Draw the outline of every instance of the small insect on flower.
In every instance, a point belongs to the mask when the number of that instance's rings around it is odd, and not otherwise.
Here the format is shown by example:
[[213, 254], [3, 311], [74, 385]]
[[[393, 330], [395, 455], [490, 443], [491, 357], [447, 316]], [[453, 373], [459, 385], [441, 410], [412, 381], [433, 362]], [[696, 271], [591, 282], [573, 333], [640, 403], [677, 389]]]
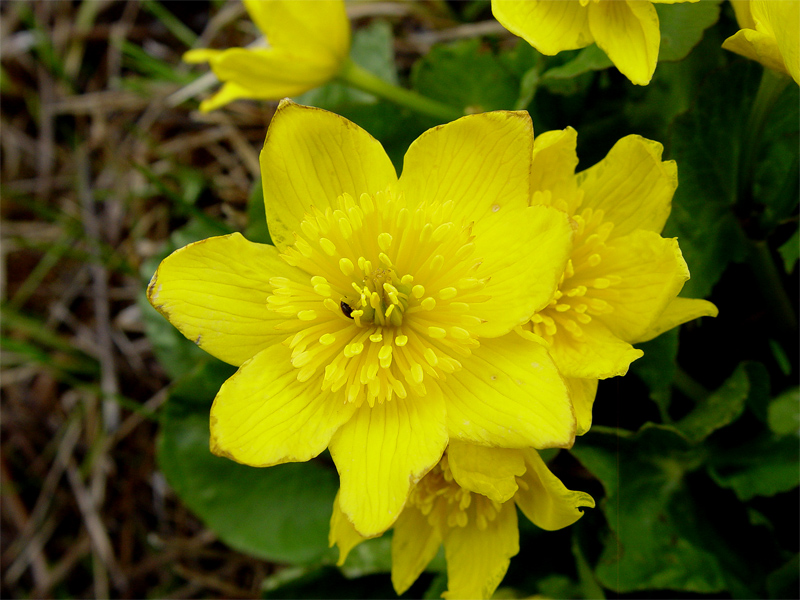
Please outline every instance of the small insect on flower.
[[353, 309], [346, 303], [343, 301], [340, 302], [340, 307], [343, 314], [347, 317], [351, 319], [353, 319], [352, 314]]

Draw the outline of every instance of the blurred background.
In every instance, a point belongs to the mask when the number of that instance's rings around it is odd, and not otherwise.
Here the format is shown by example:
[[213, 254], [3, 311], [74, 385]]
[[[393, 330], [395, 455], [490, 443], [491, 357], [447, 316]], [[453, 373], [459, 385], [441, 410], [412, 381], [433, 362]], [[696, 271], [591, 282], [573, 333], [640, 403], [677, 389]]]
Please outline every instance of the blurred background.
[[[308, 471], [276, 467], [277, 479], [250, 479], [252, 470], [207, 456], [207, 412], [215, 390], [230, 372], [184, 341], [144, 300], [144, 287], [164, 254], [193, 240], [238, 230], [255, 241], [268, 241], [261, 202], [258, 156], [275, 104], [241, 101], [204, 115], [197, 103], [217, 87], [214, 77], [180, 60], [187, 48], [246, 46], [260, 36], [239, 2], [73, 1], [4, 1], [0, 5], [0, 168], [2, 369], [0, 563], [3, 598], [118, 598], [392, 597], [386, 541], [369, 546], [340, 574], [325, 537], [336, 475], [325, 456], [313, 465], [314, 485], [308, 485]], [[488, 1], [356, 2], [347, 5], [354, 31], [353, 59], [375, 73], [463, 110], [529, 109], [537, 132], [571, 125], [579, 129], [580, 170], [600, 160], [619, 137], [636, 132], [666, 144], [668, 158], [678, 158], [682, 182], [668, 234], [679, 238], [694, 276], [689, 296], [711, 298], [722, 310], [718, 320], [690, 324], [649, 344], [630, 376], [601, 383], [593, 432], [550, 464], [569, 488], [592, 492], [599, 505], [572, 529], [547, 535], [524, 523], [522, 549], [499, 593], [502, 597], [798, 597], [797, 322], [777, 322], [767, 285], [777, 285], [797, 315], [797, 90], [793, 83], [774, 110], [782, 118], [766, 126], [772, 150], [755, 182], [779, 197], [758, 214], [737, 214], [706, 172], [694, 167], [723, 158], [757, 91], [761, 67], [718, 49], [722, 40], [737, 29], [728, 3], [701, 2], [704, 19], [682, 62], [662, 63], [649, 88], [634, 88], [617, 71], [575, 66], [578, 52], [547, 60], [493, 21]], [[407, 145], [435, 121], [331, 83], [299, 99], [346, 115], [380, 139], [398, 168]], [[443, 588], [441, 557], [406, 596], [438, 597]], [[638, 532], [641, 551], [618, 555], [620, 530]], [[779, 266], [770, 284], [759, 275], [758, 251]], [[262, 489], [261, 502], [241, 490]], [[616, 427], [637, 433], [619, 437]]]

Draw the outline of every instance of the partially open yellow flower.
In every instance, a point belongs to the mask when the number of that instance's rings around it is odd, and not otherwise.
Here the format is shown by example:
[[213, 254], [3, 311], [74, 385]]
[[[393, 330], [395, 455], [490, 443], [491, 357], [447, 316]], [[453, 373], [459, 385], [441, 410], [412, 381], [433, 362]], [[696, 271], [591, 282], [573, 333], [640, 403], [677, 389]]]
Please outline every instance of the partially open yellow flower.
[[450, 439], [511, 448], [570, 447], [575, 436], [575, 419], [567, 388], [540, 338], [513, 332], [551, 302], [571, 249], [572, 229], [566, 214], [552, 207], [528, 206], [534, 131], [526, 112], [497, 112], [468, 116], [426, 132], [409, 147], [400, 179], [380, 144], [360, 127], [332, 113], [283, 101], [272, 119], [261, 156], [265, 206], [274, 246], [251, 243], [238, 234], [208, 239], [180, 249], [163, 261], [148, 288], [149, 301], [185, 335], [209, 353], [241, 368], [221, 388], [211, 410], [211, 448], [215, 453], [255, 467], [310, 459], [328, 447], [341, 477], [340, 506], [363, 534], [372, 535], [389, 528], [404, 505], [410, 486], [436, 464]]
[[766, 67], [790, 76], [800, 85], [800, 0], [731, 0], [741, 29], [737, 33], [725, 40], [721, 47], [762, 63]]
[[594, 166], [577, 174], [576, 133], [572, 128], [540, 134], [534, 142], [531, 190], [531, 203], [557, 207], [570, 215], [577, 228], [572, 254], [553, 300], [548, 307], [533, 316], [530, 327], [549, 343], [552, 356], [571, 387], [578, 423], [578, 434], [586, 432], [591, 424], [591, 410], [598, 379], [625, 374], [631, 362], [643, 354], [631, 344], [646, 341], [677, 325], [702, 316], [717, 316], [716, 306], [704, 300], [676, 298], [690, 275], [676, 239], [664, 239], [660, 235], [671, 209], [671, 201], [678, 183], [675, 162], [661, 160], [662, 145], [633, 134], [619, 140], [604, 159]]
[[[503, 579], [512, 557], [520, 550], [516, 506], [535, 524], [545, 530], [556, 530], [570, 525], [582, 517], [581, 507], [594, 507], [594, 500], [587, 493], [570, 490], [552, 473], [534, 449], [517, 450], [483, 447], [454, 441], [436, 467], [425, 476], [412, 491], [407, 505], [395, 524], [392, 545], [392, 582], [397, 593], [402, 594], [412, 585], [444, 544], [447, 563], [448, 591], [442, 595], [447, 598], [489, 598]], [[339, 565], [343, 564], [350, 550], [365, 539], [355, 531], [338, 506], [338, 497], [334, 504], [329, 540], [331, 545], [337, 544], [340, 550]]]
[[492, 10], [495, 17], [505, 28], [524, 39], [540, 52], [546, 55], [555, 55], [562, 51], [584, 48], [595, 42], [603, 50], [618, 69], [634, 84], [647, 85], [651, 79], [657, 64], [661, 37], [658, 16], [652, 2], [671, 3], [694, 0], [492, 0]]
[[215, 95], [200, 104], [201, 111], [211, 111], [239, 98], [275, 100], [288, 96], [296, 96], [326, 83], [338, 73], [348, 56], [350, 45], [350, 27], [343, 0], [316, 0], [312, 3], [294, 0], [242, 0], [253, 21], [266, 37], [269, 47], [252, 49], [236, 48], [223, 50], [205, 49], [190, 50], [184, 56], [184, 61], [192, 63], [209, 62], [211, 69], [224, 84]]

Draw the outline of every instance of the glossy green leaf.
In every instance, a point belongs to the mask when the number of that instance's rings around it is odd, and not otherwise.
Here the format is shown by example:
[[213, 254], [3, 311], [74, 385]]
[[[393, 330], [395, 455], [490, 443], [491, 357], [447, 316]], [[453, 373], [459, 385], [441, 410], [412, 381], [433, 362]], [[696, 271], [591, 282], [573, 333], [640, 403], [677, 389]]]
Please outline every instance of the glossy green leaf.
[[661, 34], [661, 42], [659, 52], [659, 61], [677, 61], [683, 59], [700, 41], [706, 29], [716, 23], [719, 17], [721, 0], [704, 0], [696, 3], [660, 4], [654, 5], [658, 14]]
[[715, 431], [737, 420], [744, 410], [746, 402], [751, 395], [766, 397], [769, 391], [768, 384], [769, 380], [763, 365], [756, 363], [742, 363], [722, 385], [690, 413], [675, 425], [676, 429], [693, 443], [699, 443]]
[[737, 194], [739, 162], [744, 128], [758, 81], [760, 66], [737, 62], [728, 68], [711, 74], [697, 93], [694, 105], [688, 112], [677, 117], [673, 123], [669, 157], [678, 162], [679, 185], [673, 200], [672, 212], [664, 232], [664, 237], [678, 237], [683, 254], [693, 275], [684, 288], [684, 294], [690, 297], [706, 297], [731, 260], [742, 261], [746, 254], [746, 242], [732, 210]]
[[477, 38], [444, 45], [435, 46], [430, 52], [414, 65], [412, 72], [412, 84], [415, 90], [424, 95], [471, 113], [495, 110], [509, 109], [515, 105], [519, 95], [519, 81], [492, 52], [485, 48]]
[[637, 434], [627, 437], [589, 432], [571, 451], [602, 483], [607, 495], [600, 504], [612, 533], [606, 542], [595, 571], [598, 580], [605, 587], [623, 593], [649, 589], [665, 589], [707, 593], [719, 592], [726, 588], [723, 570], [715, 555], [699, 544], [683, 535], [678, 522], [686, 517], [682, 513], [693, 508], [687, 496], [685, 476], [701, 465], [702, 455], [692, 448], [686, 439], [671, 428], [649, 424], [644, 426]]
[[335, 561], [335, 551], [328, 548], [328, 532], [333, 500], [338, 486], [338, 478], [333, 464], [318, 460], [304, 463], [290, 463], [262, 469], [249, 467], [212, 455], [209, 450], [209, 410], [215, 393], [224, 380], [235, 369], [218, 361], [213, 361], [191, 373], [178, 384], [171, 395], [163, 413], [162, 427], [158, 443], [158, 459], [160, 468], [181, 500], [231, 547], [249, 554], [273, 561], [305, 564]]
[[764, 434], [751, 441], [741, 444], [734, 448], [727, 448], [714, 452], [710, 459], [709, 472], [716, 483], [723, 487], [732, 489], [740, 500], [746, 501], [756, 496], [770, 496], [793, 489], [800, 484], [800, 447], [797, 436], [792, 434], [780, 436], [772, 434]]

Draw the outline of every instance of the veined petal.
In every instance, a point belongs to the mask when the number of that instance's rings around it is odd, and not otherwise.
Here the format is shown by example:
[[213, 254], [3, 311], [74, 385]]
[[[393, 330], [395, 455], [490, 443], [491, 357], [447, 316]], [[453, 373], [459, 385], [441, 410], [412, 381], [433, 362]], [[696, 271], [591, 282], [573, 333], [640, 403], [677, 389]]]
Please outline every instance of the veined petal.
[[272, 246], [250, 242], [238, 233], [211, 238], [191, 244], [174, 252], [161, 263], [148, 286], [148, 298], [152, 305], [188, 338], [212, 355], [237, 367], [267, 347], [283, 341], [288, 333], [276, 331], [275, 326], [284, 321], [286, 316], [267, 310], [267, 297], [273, 292], [268, 280], [278, 276], [296, 280], [300, 272], [281, 260], [276, 249]]
[[548, 468], [535, 449], [523, 450], [527, 469], [525, 474], [520, 478], [524, 483], [515, 497], [517, 505], [527, 517], [540, 528], [551, 531], [560, 529], [570, 525], [579, 519], [583, 514], [581, 507], [595, 507], [595, 502], [591, 496], [583, 492], [569, 490]]
[[406, 398], [395, 397], [390, 401], [370, 407], [365, 403], [358, 410], [352, 419], [338, 431], [331, 441], [329, 448], [340, 475], [340, 507], [350, 519], [359, 533], [368, 536], [380, 534], [392, 525], [402, 510], [411, 486], [429, 471], [439, 460], [447, 444], [447, 433], [445, 427], [445, 403], [435, 383], [427, 386], [427, 393], [423, 398], [411, 394]]
[[577, 425], [576, 435], [582, 435], [589, 431], [592, 423], [592, 408], [596, 395], [598, 384], [598, 379], [590, 379], [569, 377], [565, 377], [575, 412]]
[[678, 297], [673, 300], [651, 326], [638, 338], [634, 339], [632, 343], [646, 342], [671, 329], [689, 321], [702, 317], [717, 317], [719, 310], [714, 304], [706, 300], [682, 298]]
[[658, 16], [652, 4], [647, 0], [626, 0], [620, 1], [590, 3], [588, 7], [588, 19], [591, 32], [599, 47], [604, 51], [619, 70], [635, 85], [648, 85], [656, 67], [660, 43], [660, 33]]
[[349, 52], [350, 38], [350, 27], [343, 0], [316, 0], [311, 11], [306, 4], [292, 0], [243, 0], [246, 10], [259, 29], [264, 33], [270, 45], [274, 48], [296, 49], [307, 54], [318, 54], [325, 53], [343, 60]]
[[532, 447], [570, 447], [574, 440], [575, 420], [567, 389], [546, 348], [538, 343], [513, 333], [501, 338], [482, 339], [480, 348], [474, 350], [472, 356], [461, 361], [463, 368], [439, 383], [447, 398], [447, 422], [451, 438], [483, 445], [513, 448]]
[[511, 499], [518, 488], [515, 477], [525, 473], [524, 459], [520, 451], [513, 449], [487, 447], [452, 440], [448, 448], [448, 463], [455, 480], [461, 487], [480, 494], [501, 503]]
[[343, 566], [349, 553], [353, 548], [368, 538], [361, 535], [342, 511], [339, 505], [339, 494], [338, 492], [333, 504], [333, 510], [330, 524], [329, 539], [329, 547], [338, 546], [339, 550], [339, 558], [337, 562], [337, 566]]
[[663, 149], [662, 144], [634, 135], [629, 135], [618, 141], [603, 160], [577, 175], [578, 185], [584, 193], [583, 208], [605, 211], [605, 220], [615, 223], [610, 238], [626, 235], [637, 229], [643, 229], [660, 233], [670, 213], [672, 197], [678, 184], [676, 165], [674, 161], [660, 161]]
[[448, 569], [448, 590], [441, 595], [445, 598], [490, 598], [506, 574], [511, 558], [519, 552], [519, 536], [516, 510], [512, 501], [501, 505], [496, 518], [488, 522], [484, 530], [471, 522], [464, 527], [450, 527], [444, 539], [445, 553]]
[[475, 233], [508, 210], [527, 206], [533, 134], [531, 119], [527, 112], [496, 111], [467, 116], [450, 123], [428, 130], [412, 143], [406, 155], [398, 187], [412, 206], [424, 201], [429, 203], [453, 201], [452, 219], [460, 226], [475, 222]]
[[392, 564], [391, 577], [394, 588], [398, 595], [403, 594], [417, 579], [437, 553], [442, 541], [441, 533], [428, 522], [427, 516], [414, 506], [407, 506], [398, 518], [394, 526], [394, 532], [392, 542]]
[[339, 68], [339, 63], [328, 56], [301, 53], [294, 49], [272, 48], [245, 49], [240, 48], [232, 48], [210, 57], [210, 67], [220, 80], [237, 84], [245, 91], [247, 98], [276, 100], [288, 96], [295, 96], [323, 84], [335, 75]]
[[526, 0], [491, 0], [492, 11], [496, 19], [507, 29], [525, 40], [540, 52], [547, 55], [554, 55], [562, 51], [586, 47], [594, 41], [589, 25], [587, 8], [576, 0], [545, 0], [537, 2]]
[[537, 136], [534, 141], [531, 175], [531, 204], [546, 204], [563, 210], [570, 215], [574, 214], [581, 200], [575, 176], [578, 159], [576, 151], [577, 133], [573, 128], [568, 127], [563, 130], [548, 131]]
[[501, 212], [474, 238], [475, 254], [484, 260], [475, 273], [475, 277], [488, 280], [483, 292], [492, 297], [488, 301], [474, 305], [473, 314], [485, 321], [476, 328], [481, 336], [494, 337], [506, 334], [514, 327], [528, 321], [532, 314], [548, 305], [552, 298], [571, 252], [573, 231], [566, 214], [554, 208], [543, 206], [535, 206]]
[[321, 109], [302, 106], [284, 99], [279, 106], [271, 122], [260, 158], [266, 213], [271, 236], [275, 244], [282, 250], [295, 241], [294, 232], [300, 230], [300, 223], [312, 206], [322, 211], [335, 205], [338, 196], [347, 193], [357, 200], [362, 193], [372, 194], [384, 190], [396, 181], [396, 173], [392, 164], [379, 142], [358, 126], [342, 117]]
[[676, 297], [690, 276], [676, 239], [667, 239], [649, 231], [639, 230], [625, 237], [616, 239], [613, 246], [608, 247], [597, 273], [613, 274], [619, 282], [603, 290], [593, 290], [593, 296], [607, 302], [614, 311], [594, 317], [605, 323], [612, 333], [624, 340], [640, 340], [654, 321]]
[[290, 363], [291, 350], [281, 344], [266, 349], [241, 366], [237, 372], [223, 384], [215, 399], [211, 409], [211, 452], [251, 466], [268, 466], [288, 462], [299, 462], [309, 460], [324, 450], [337, 429], [351, 418], [355, 409], [352, 404], [343, 402], [332, 394], [320, 391], [320, 382], [316, 380], [301, 382], [297, 381], [297, 371]]
[[580, 325], [581, 335], [577, 337], [568, 331], [561, 331], [554, 337], [550, 352], [560, 372], [567, 378], [578, 378], [603, 379], [626, 374], [631, 363], [643, 355], [642, 351], [634, 348], [614, 334], [602, 323], [593, 318], [589, 323]]

